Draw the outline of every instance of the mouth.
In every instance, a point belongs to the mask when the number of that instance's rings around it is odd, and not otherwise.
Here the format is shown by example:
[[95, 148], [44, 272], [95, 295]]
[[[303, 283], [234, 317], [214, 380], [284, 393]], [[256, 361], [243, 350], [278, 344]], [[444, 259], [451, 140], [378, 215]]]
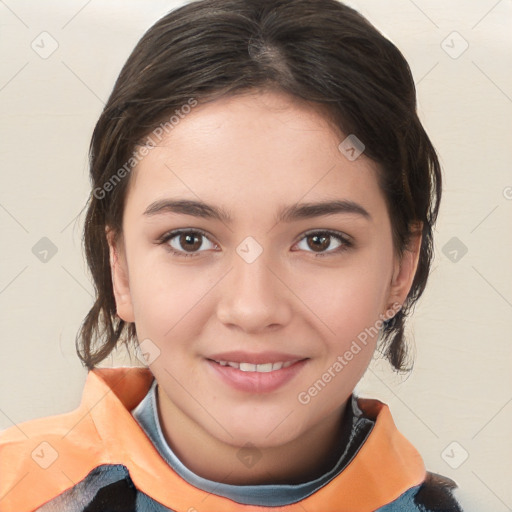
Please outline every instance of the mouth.
[[223, 361], [211, 360], [222, 366], [229, 366], [237, 369], [243, 372], [251, 372], [266, 373], [286, 368], [294, 364], [300, 360], [298, 359], [293, 361], [279, 362], [270, 362], [259, 364], [254, 364], [246, 362]]
[[253, 354], [238, 352], [231, 352], [216, 355], [206, 358], [206, 362], [213, 371], [213, 376], [236, 390], [251, 393], [262, 393], [274, 391], [283, 386], [295, 377], [302, 369], [309, 359], [290, 354], [268, 353]]

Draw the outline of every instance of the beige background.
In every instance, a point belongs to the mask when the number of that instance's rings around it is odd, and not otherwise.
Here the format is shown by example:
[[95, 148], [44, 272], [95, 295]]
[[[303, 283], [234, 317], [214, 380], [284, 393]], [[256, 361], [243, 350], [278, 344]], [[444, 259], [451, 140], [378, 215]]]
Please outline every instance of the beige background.
[[[436, 255], [430, 282], [408, 328], [413, 335], [417, 364], [408, 379], [395, 376], [383, 362], [376, 361], [359, 386], [359, 393], [388, 402], [398, 426], [421, 452], [429, 469], [455, 479], [462, 489], [467, 510], [512, 511], [511, 471], [512, 357], [512, 169], [511, 164], [512, 74], [511, 1], [360, 0], [349, 3], [363, 13], [405, 53], [417, 82], [420, 115], [441, 157], [444, 175], [444, 193], [436, 237]], [[0, 157], [0, 225], [1, 229], [0, 278], [1, 359], [0, 364], [0, 429], [36, 417], [65, 412], [78, 405], [86, 372], [80, 365], [74, 349], [75, 334], [92, 301], [92, 290], [81, 250], [82, 209], [88, 195], [87, 149], [92, 130], [122, 65], [145, 29], [179, 3], [174, 1], [80, 0], [65, 1], [0, 0]], [[50, 239], [57, 252], [44, 263], [32, 251], [43, 237]], [[462, 256], [462, 243], [468, 251]]]

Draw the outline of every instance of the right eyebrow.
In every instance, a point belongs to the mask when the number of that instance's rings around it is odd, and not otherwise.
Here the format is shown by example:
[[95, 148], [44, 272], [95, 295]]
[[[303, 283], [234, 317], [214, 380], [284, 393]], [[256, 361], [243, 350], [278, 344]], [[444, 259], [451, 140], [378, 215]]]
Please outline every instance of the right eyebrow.
[[191, 200], [183, 200], [163, 199], [152, 203], [146, 208], [143, 214], [145, 216], [150, 216], [161, 215], [169, 213], [173, 213], [184, 214], [204, 218], [212, 218], [227, 223], [231, 223], [232, 219], [228, 212], [222, 209], [203, 202]]

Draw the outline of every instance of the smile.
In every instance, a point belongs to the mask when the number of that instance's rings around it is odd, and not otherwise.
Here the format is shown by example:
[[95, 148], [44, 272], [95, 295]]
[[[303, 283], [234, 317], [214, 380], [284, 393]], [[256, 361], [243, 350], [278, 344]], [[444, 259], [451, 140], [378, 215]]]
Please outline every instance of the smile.
[[273, 392], [284, 386], [298, 375], [309, 362], [309, 358], [299, 358], [285, 354], [246, 354], [232, 352], [222, 354], [206, 359], [206, 363], [212, 372], [211, 375], [215, 382], [218, 378], [223, 383], [240, 392], [256, 394]]
[[293, 360], [295, 361], [277, 362], [271, 362], [260, 364], [254, 364], [246, 362], [242, 362], [220, 361], [214, 361], [223, 366], [229, 366], [237, 369], [243, 372], [253, 372], [266, 373], [286, 368], [292, 365], [299, 360]]

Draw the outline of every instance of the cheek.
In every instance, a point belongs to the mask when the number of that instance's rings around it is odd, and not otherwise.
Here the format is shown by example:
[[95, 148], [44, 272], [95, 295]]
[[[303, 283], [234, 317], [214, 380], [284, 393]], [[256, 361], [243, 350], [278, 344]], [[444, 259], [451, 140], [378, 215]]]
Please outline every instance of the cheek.
[[354, 258], [352, 263], [341, 266], [337, 269], [333, 268], [302, 279], [298, 286], [301, 296], [313, 315], [325, 325], [329, 338], [335, 339], [339, 342], [346, 341], [356, 336], [367, 327], [373, 325], [385, 308], [388, 270], [383, 266], [382, 261], [377, 264], [370, 255]]
[[194, 329], [202, 323], [198, 316], [204, 310], [202, 306], [204, 298], [214, 283], [211, 276], [205, 276], [204, 272], [198, 272], [189, 267], [168, 264], [159, 254], [158, 258], [134, 259], [132, 267], [133, 272], [130, 276], [130, 289], [138, 337], [164, 341], [173, 338], [186, 339], [194, 334]]

